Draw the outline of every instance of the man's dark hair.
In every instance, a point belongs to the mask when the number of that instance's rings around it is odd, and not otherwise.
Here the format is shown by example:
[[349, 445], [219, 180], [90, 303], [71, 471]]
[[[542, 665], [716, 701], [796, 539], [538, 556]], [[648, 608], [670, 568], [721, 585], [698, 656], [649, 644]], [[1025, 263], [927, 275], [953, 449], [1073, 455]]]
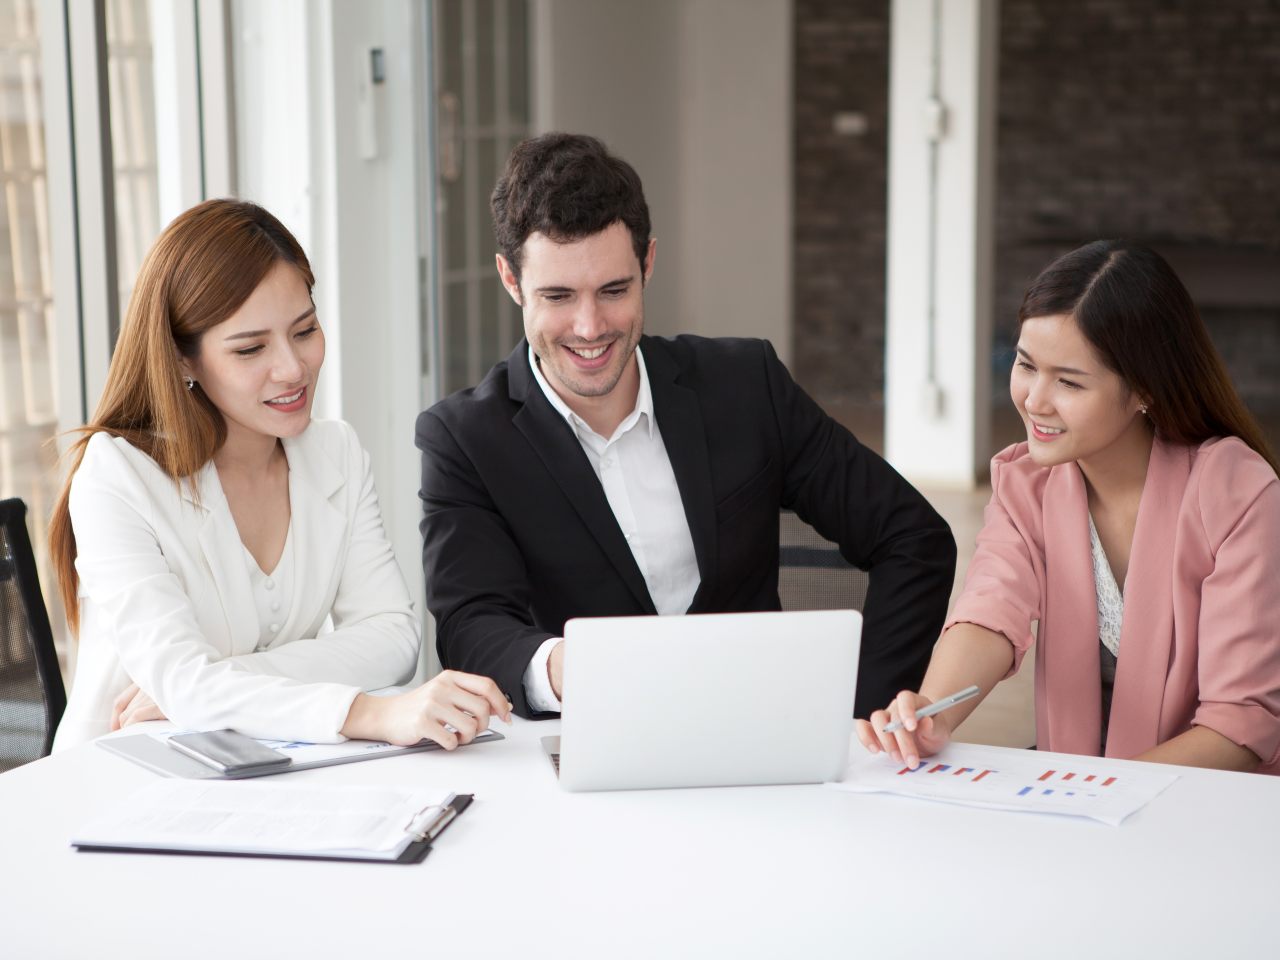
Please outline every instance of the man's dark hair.
[[536, 231], [557, 242], [571, 242], [599, 233], [616, 222], [622, 222], [630, 232], [633, 248], [643, 270], [652, 226], [638, 173], [625, 161], [610, 154], [601, 140], [585, 135], [552, 133], [523, 141], [514, 148], [490, 198], [497, 244], [519, 281], [523, 242]]

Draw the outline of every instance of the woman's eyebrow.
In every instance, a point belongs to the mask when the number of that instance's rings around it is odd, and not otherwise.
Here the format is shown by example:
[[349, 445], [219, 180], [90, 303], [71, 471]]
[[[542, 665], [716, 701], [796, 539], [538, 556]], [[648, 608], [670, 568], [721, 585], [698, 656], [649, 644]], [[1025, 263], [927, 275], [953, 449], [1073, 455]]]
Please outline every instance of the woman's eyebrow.
[[[224, 338], [224, 342], [239, 339], [244, 339], [267, 335], [271, 331], [265, 330], [257, 330], [253, 331], [246, 331], [230, 335]], [[316, 310], [314, 305], [289, 323], [291, 327], [315, 314]]]

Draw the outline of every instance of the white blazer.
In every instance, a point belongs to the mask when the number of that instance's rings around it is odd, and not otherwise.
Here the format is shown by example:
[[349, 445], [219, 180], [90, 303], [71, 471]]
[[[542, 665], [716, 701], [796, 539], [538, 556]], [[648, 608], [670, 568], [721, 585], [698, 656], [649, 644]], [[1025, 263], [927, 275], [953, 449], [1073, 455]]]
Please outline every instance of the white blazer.
[[[92, 437], [70, 487], [70, 516], [76, 540], [81, 622], [77, 666], [66, 713], [56, 734], [55, 751], [108, 732], [113, 700], [133, 681], [153, 698], [165, 715], [184, 729], [234, 728], [252, 736], [325, 742], [342, 741], [341, 729], [356, 693], [408, 681], [417, 665], [420, 635], [406, 584], [384, 533], [368, 457], [348, 423], [314, 420], [301, 436], [283, 441], [288, 462], [294, 572], [292, 604], [274, 640], [259, 647], [260, 627], [243, 546], [212, 461], [179, 485], [130, 443], [101, 432]], [[330, 616], [333, 630], [320, 634]]]

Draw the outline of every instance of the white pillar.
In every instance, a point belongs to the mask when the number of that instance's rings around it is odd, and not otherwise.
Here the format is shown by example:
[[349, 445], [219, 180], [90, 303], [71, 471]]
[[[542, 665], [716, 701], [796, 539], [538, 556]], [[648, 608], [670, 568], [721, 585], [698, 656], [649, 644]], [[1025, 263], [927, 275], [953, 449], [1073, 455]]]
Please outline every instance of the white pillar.
[[998, 36], [998, 0], [893, 0], [891, 34], [886, 365], [886, 454], [895, 467], [913, 481], [933, 486], [970, 487], [985, 476], [990, 450], [990, 358], [993, 267], [995, 139]]

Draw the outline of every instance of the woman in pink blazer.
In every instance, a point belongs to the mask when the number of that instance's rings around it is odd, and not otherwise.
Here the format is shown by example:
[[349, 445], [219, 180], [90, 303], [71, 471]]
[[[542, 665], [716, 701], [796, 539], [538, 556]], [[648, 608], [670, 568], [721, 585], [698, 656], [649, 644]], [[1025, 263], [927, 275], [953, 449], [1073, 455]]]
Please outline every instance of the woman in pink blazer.
[[[1275, 459], [1236, 393], [1185, 288], [1162, 257], [1138, 244], [1100, 240], [1056, 260], [1029, 287], [1019, 313], [1019, 336], [1009, 391], [1027, 429], [1027, 440], [1001, 452], [991, 461], [992, 496], [964, 587], [938, 643], [919, 693], [904, 690], [889, 706], [856, 725], [863, 746], [912, 765], [942, 747], [981, 697], [919, 721], [915, 710], [972, 683], [984, 694], [1018, 667], [1038, 621], [1036, 668], [1037, 745], [1044, 750], [1280, 774], [1280, 490]], [[884, 725], [901, 717], [905, 727], [886, 735]]]

